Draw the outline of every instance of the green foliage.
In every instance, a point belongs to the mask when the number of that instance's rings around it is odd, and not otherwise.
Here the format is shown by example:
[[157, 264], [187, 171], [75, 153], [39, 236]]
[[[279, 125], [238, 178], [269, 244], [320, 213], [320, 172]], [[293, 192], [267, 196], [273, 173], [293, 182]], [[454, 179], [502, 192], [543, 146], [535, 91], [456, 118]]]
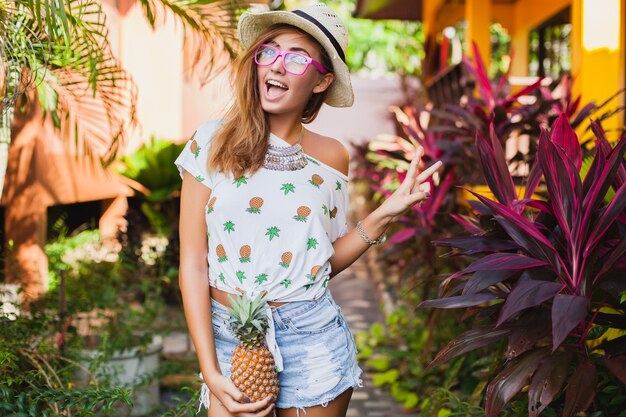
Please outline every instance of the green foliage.
[[349, 67], [352, 72], [375, 77], [387, 76], [395, 74], [406, 75], [419, 75], [421, 71], [421, 62], [424, 57], [424, 36], [421, 22], [417, 22], [394, 20], [380, 20], [360, 19], [352, 17], [355, 7], [355, 0], [330, 0], [326, 2], [346, 23], [350, 36], [346, 59]]
[[118, 388], [102, 388], [96, 384], [81, 390], [72, 387], [73, 366], [75, 362], [71, 355], [63, 351], [59, 331], [62, 327], [59, 317], [50, 314], [50, 309], [42, 310], [38, 305], [32, 305], [30, 313], [20, 315], [14, 320], [0, 317], [0, 416], [26, 416], [30, 417], [71, 415], [76, 417], [93, 416], [97, 412], [104, 413], [111, 409], [114, 404], [120, 401], [129, 403], [129, 392]]
[[117, 171], [134, 182], [131, 186], [138, 192], [142, 199], [141, 208], [142, 213], [147, 217], [154, 232], [166, 235], [171, 232], [171, 225], [177, 222], [178, 206], [174, 198], [179, 195], [182, 182], [178, 170], [173, 163], [183, 149], [184, 144], [177, 144], [164, 140], [152, 138], [133, 154], [120, 158], [123, 165]]
[[[472, 397], [472, 393], [480, 386], [480, 374], [490, 368], [496, 359], [487, 354], [484, 358], [462, 359], [455, 361], [444, 367], [428, 369], [428, 364], [435, 352], [443, 346], [448, 335], [452, 335], [459, 326], [458, 316], [451, 314], [440, 314], [432, 315], [422, 310], [413, 311], [411, 307], [419, 298], [416, 292], [406, 291], [402, 296], [402, 300], [394, 311], [387, 316], [384, 323], [374, 323], [367, 332], [362, 332], [357, 335], [357, 344], [359, 348], [359, 359], [364, 360], [367, 367], [373, 370], [373, 381], [375, 385], [387, 387], [394, 398], [401, 402], [408, 409], [419, 409], [422, 416], [439, 416], [438, 411], [443, 402], [436, 401], [434, 396], [438, 387], [457, 390], [467, 398]], [[468, 326], [461, 322], [461, 327]], [[434, 331], [435, 326], [440, 331]]]
[[59, 233], [58, 238], [51, 242], [45, 245], [44, 250], [48, 259], [48, 276], [49, 288], [52, 290], [58, 288], [62, 271], [66, 273], [72, 270], [77, 265], [66, 256], [71, 252], [76, 251], [91, 245], [97, 244], [100, 240], [100, 233], [96, 230], [86, 230], [72, 236], [67, 236], [67, 229], [63, 220], [59, 219], [52, 228]]

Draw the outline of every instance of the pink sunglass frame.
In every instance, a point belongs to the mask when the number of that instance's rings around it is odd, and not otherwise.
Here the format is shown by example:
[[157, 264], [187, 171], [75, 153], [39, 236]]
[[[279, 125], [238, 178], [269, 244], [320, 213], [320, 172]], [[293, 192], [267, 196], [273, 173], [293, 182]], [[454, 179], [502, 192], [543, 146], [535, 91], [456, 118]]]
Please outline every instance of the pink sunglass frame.
[[[255, 63], [260, 66], [270, 66], [274, 64], [279, 57], [281, 57], [281, 64], [284, 70], [289, 73], [293, 75], [299, 76], [304, 74], [310, 65], [312, 65], [322, 74], [326, 74], [330, 72], [329, 70], [324, 67], [321, 63], [315, 60], [310, 57], [300, 53], [292, 51], [286, 51], [279, 48], [275, 46], [267, 44], [261, 44], [255, 49], [254, 59]], [[287, 54], [294, 54], [303, 57], [307, 61], [307, 65], [301, 73], [294, 73], [288, 70], [285, 65], [284, 60], [284, 56]], [[257, 61], [257, 57], [260, 51], [263, 47], [271, 48], [279, 52], [278, 53], [272, 62], [267, 64], [262, 64]]]

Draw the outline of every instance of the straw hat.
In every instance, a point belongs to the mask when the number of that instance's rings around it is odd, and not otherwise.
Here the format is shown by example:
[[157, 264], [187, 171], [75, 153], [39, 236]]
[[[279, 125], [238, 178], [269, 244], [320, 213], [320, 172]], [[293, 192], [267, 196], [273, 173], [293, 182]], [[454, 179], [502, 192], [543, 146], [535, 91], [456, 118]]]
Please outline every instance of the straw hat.
[[354, 98], [349, 71], [345, 61], [345, 56], [348, 40], [347, 30], [341, 19], [324, 4], [317, 3], [312, 5], [291, 11], [272, 11], [256, 13], [247, 12], [242, 15], [239, 21], [238, 30], [239, 39], [244, 48], [248, 47], [257, 37], [271, 26], [277, 24], [286, 24], [297, 27], [315, 38], [324, 48], [331, 59], [333, 67], [334, 80], [328, 90], [325, 102], [329, 105], [335, 107], [348, 107], [353, 104]]

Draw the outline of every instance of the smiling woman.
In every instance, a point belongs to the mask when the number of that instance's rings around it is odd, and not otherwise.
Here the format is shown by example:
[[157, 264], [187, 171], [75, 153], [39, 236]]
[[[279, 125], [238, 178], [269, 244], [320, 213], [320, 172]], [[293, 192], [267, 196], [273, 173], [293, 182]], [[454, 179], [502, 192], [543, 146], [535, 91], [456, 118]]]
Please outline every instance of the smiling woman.
[[239, 36], [245, 50], [236, 62], [233, 80], [235, 99], [224, 120], [201, 125], [176, 162], [183, 176], [180, 229], [181, 237], [180, 283], [188, 326], [197, 352], [204, 382], [201, 398], [211, 417], [254, 416], [294, 417], [304, 409], [308, 417], [345, 417], [352, 390], [361, 384], [354, 340], [327, 287], [330, 279], [354, 262], [370, 245], [381, 243], [387, 226], [411, 206], [429, 197], [429, 183], [421, 183], [437, 168], [437, 164], [417, 176], [418, 153], [401, 188], [351, 231], [347, 230], [349, 154], [340, 142], [305, 129], [303, 125], [314, 120], [324, 102], [335, 107], [352, 106], [353, 94], [345, 58], [347, 35], [343, 22], [322, 3], [299, 10], [244, 14], [239, 22]]

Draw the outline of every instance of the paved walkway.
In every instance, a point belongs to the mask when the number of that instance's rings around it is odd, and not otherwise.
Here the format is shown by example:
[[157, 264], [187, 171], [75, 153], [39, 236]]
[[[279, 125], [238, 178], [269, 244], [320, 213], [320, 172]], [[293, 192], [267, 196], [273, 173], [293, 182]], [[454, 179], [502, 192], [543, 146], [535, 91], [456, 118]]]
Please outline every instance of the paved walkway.
[[[372, 323], [384, 320], [380, 308], [380, 295], [377, 290], [366, 262], [366, 258], [364, 255], [359, 261], [333, 279], [329, 285], [336, 303], [340, 305], [351, 330], [355, 334], [362, 330], [367, 330]], [[417, 417], [417, 414], [411, 414], [404, 411], [402, 405], [394, 400], [388, 392], [374, 385], [371, 374], [362, 363], [361, 366], [364, 372], [362, 376], [364, 387], [356, 390], [353, 395], [347, 417]], [[165, 342], [165, 353], [183, 353], [189, 349], [189, 345], [186, 334], [178, 333], [168, 337]]]
[[[331, 281], [329, 286], [336, 302], [341, 308], [353, 334], [363, 330], [367, 330], [372, 323], [383, 320], [383, 315], [380, 308], [381, 300], [380, 295], [376, 288], [364, 257]], [[364, 388], [356, 390], [353, 395], [348, 412], [346, 417], [417, 417], [417, 414], [412, 414], [404, 411], [402, 405], [394, 400], [388, 392], [374, 385], [371, 374], [362, 363]]]

